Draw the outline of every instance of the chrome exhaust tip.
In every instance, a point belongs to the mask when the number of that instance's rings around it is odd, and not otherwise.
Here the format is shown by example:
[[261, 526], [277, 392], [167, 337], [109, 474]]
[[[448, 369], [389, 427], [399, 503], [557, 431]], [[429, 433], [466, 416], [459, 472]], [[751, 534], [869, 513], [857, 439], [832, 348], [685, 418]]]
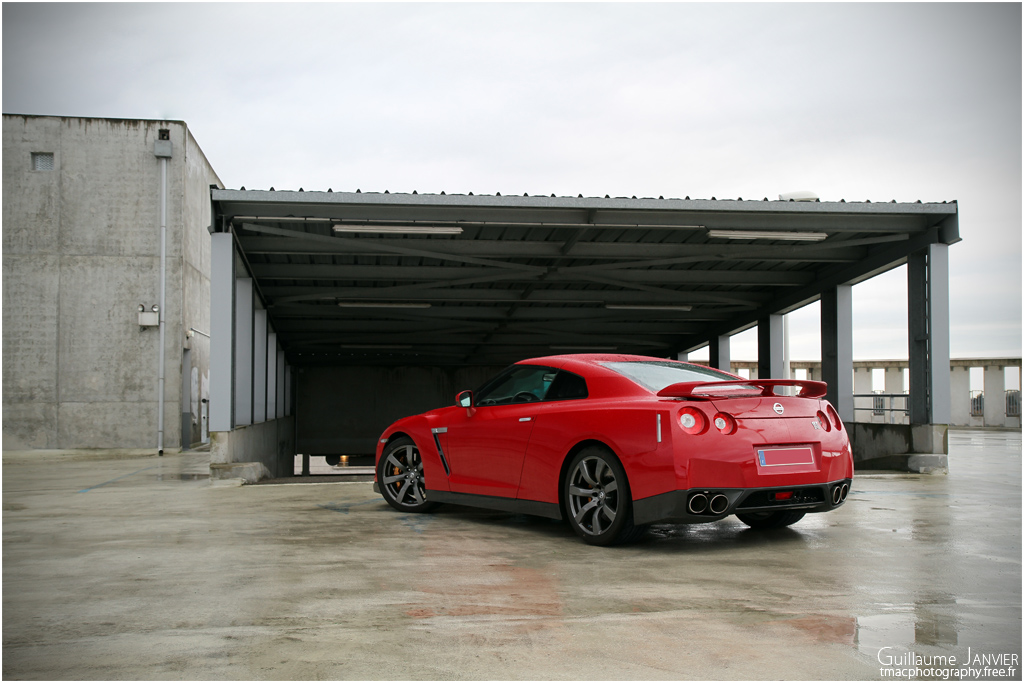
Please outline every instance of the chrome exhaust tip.
[[841, 488], [841, 494], [840, 501], [845, 501], [849, 492], [849, 486], [844, 483]]
[[704, 494], [698, 493], [690, 497], [688, 504], [688, 510], [693, 514], [701, 514], [707, 509], [708, 503], [707, 497]]
[[838, 505], [842, 500], [842, 486], [835, 486], [832, 491], [832, 501], [833, 505]]
[[721, 514], [728, 508], [729, 502], [727, 497], [722, 494], [717, 494], [710, 499], [710, 511], [714, 514]]

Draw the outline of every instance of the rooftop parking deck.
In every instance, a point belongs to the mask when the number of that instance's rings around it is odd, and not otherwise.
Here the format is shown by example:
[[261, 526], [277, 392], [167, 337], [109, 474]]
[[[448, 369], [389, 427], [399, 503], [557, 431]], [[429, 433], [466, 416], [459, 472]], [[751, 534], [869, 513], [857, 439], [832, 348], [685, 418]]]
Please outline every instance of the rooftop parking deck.
[[395, 513], [365, 482], [219, 488], [208, 482], [209, 453], [105, 459], [77, 454], [3, 454], [3, 677], [19, 679], [880, 679], [879, 654], [937, 656], [1014, 653], [1019, 664], [1021, 648], [1021, 436], [1019, 432], [951, 431], [948, 475], [859, 474], [847, 504], [833, 513], [809, 516], [790, 528], [769, 532], [751, 531], [733, 518], [705, 526], [655, 526], [639, 544], [617, 548], [586, 547], [564, 526], [551, 520], [450, 506], [420, 517]]

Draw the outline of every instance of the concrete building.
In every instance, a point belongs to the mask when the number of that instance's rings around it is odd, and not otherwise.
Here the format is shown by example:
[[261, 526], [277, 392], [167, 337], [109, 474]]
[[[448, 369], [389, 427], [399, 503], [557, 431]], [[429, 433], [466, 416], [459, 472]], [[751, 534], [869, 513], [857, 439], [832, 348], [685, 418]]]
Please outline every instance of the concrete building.
[[[203, 401], [209, 391], [210, 187], [220, 187], [219, 179], [184, 122], [3, 115], [3, 445], [4, 449], [158, 448], [177, 449], [203, 440]], [[164, 388], [160, 391], [161, 335], [163, 339]], [[161, 271], [165, 272], [165, 294], [161, 296]]]

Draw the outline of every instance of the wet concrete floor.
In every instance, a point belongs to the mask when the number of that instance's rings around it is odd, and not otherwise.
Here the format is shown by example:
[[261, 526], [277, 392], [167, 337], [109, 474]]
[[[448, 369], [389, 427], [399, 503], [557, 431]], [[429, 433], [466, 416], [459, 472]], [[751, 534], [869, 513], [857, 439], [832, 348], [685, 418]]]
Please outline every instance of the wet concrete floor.
[[834, 513], [810, 515], [790, 529], [757, 533], [732, 518], [707, 526], [656, 526], [639, 545], [607, 549], [587, 547], [559, 522], [452, 506], [428, 515], [403, 515], [386, 506], [366, 482], [216, 488], [205, 478], [207, 454], [103, 460], [5, 453], [3, 463], [3, 677], [18, 679], [882, 679], [878, 656], [954, 656], [1013, 653], [1021, 671], [1021, 436], [1019, 432], [950, 432], [950, 475], [859, 474], [847, 505]]

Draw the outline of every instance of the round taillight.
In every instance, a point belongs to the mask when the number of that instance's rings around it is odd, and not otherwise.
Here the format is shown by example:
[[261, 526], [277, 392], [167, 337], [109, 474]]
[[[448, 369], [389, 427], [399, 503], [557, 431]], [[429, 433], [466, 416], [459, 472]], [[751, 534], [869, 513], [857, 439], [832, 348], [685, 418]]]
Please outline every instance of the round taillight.
[[832, 405], [827, 405], [827, 414], [830, 420], [837, 430], [842, 430], [843, 426], [842, 422], [839, 417]]
[[707, 428], [707, 419], [702, 412], [695, 408], [689, 407], [683, 409], [680, 414], [679, 419], [680, 424], [684, 431], [689, 434], [702, 434]]
[[824, 412], [818, 411], [817, 415], [818, 421], [822, 429], [827, 432], [831, 431], [832, 426], [831, 425], [829, 419]]
[[719, 412], [715, 415], [713, 422], [716, 428], [723, 434], [731, 434], [735, 432], [736, 428], [736, 423], [734, 418], [728, 414]]

